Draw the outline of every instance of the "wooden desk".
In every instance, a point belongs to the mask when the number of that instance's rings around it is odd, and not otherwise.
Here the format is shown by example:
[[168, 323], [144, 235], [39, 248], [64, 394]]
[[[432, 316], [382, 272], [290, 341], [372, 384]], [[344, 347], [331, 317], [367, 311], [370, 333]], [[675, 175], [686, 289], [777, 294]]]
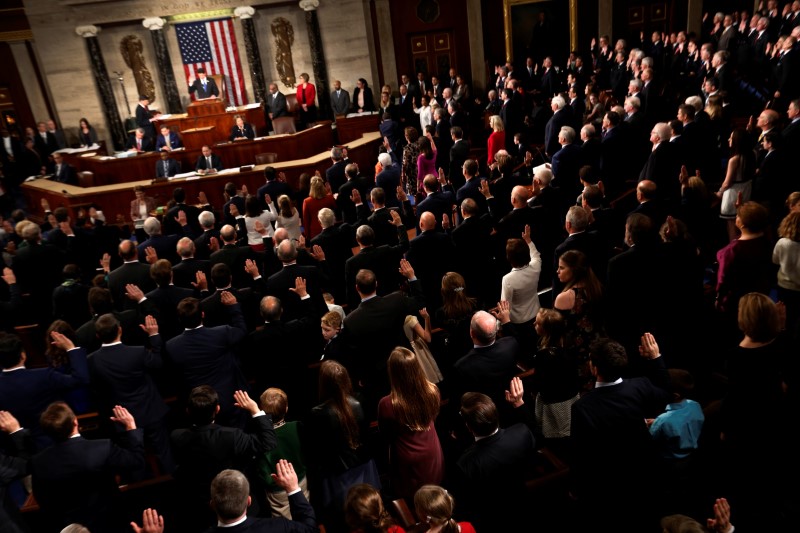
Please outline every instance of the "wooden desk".
[[380, 114], [373, 114], [369, 115], [365, 115], [348, 118], [339, 118], [336, 122], [337, 136], [339, 144], [345, 144], [361, 138], [363, 134], [379, 131], [379, 126], [381, 119]]
[[[153, 124], [157, 133], [162, 125], [168, 125], [172, 131], [181, 132], [186, 130], [214, 126], [215, 130], [213, 142], [221, 142], [226, 141], [235, 122], [234, 117], [238, 115], [242, 116], [246, 122], [252, 125], [257, 135], [264, 135], [268, 133], [266, 126], [266, 120], [263, 105], [246, 110], [246, 106], [241, 106], [232, 111], [191, 116], [187, 114], [174, 114], [165, 119], [156, 118]], [[198, 110], [204, 106], [197, 106]]]
[[[213, 146], [213, 150], [221, 159], [227, 169], [255, 163], [255, 155], [264, 152], [273, 152], [278, 154], [278, 161], [302, 159], [329, 149], [334, 143], [332, 130], [328, 121], [324, 121], [311, 128], [295, 134], [269, 136], [261, 139], [219, 143]], [[125, 158], [104, 159], [100, 157], [82, 157], [78, 154], [64, 154], [64, 161], [80, 171], [88, 171], [94, 173], [94, 181], [96, 186], [133, 182], [155, 177], [155, 166], [160, 157], [157, 152], [148, 152]], [[180, 163], [183, 172], [194, 170], [197, 160], [201, 153], [200, 147], [172, 152], [172, 157]]]
[[[253, 195], [264, 182], [263, 170], [268, 165], [259, 165], [250, 171], [185, 179], [161, 180], [157, 182], [149, 179], [126, 183], [120, 183], [84, 188], [43, 179], [23, 183], [22, 189], [28, 206], [39, 206], [42, 198], [47, 198], [52, 209], [62, 206], [69, 208], [73, 219], [77, 219], [77, 210], [93, 203], [101, 206], [108, 222], [113, 223], [119, 214], [130, 224], [130, 202], [134, 199], [133, 186], [140, 185], [144, 187], [147, 195], [155, 198], [158, 205], [165, 205], [171, 199], [174, 188], [180, 186], [184, 188], [189, 202], [196, 201], [199, 191], [204, 191], [212, 205], [219, 210], [224, 203], [223, 190], [226, 183], [232, 180], [239, 188], [244, 184]], [[294, 190], [298, 188], [300, 174], [306, 172], [313, 174], [317, 170], [323, 174], [331, 165], [330, 150], [326, 148], [313, 156], [302, 159], [278, 162], [270, 165], [285, 173], [289, 184]], [[348, 156], [369, 176], [373, 175], [376, 150], [382, 140], [379, 132], [374, 132], [348, 144]]]

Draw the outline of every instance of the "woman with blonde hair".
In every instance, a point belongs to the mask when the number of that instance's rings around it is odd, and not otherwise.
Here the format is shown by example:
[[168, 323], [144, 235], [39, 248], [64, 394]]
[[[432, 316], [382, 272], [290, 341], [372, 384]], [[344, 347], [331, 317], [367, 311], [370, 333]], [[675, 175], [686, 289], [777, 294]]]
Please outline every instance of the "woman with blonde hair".
[[442, 450], [434, 424], [440, 408], [440, 394], [438, 388], [427, 380], [417, 357], [412, 351], [398, 346], [392, 352], [388, 361], [388, 371], [391, 389], [390, 394], [381, 399], [378, 406], [378, 422], [380, 431], [390, 448], [389, 459], [392, 492], [399, 497], [411, 498], [418, 488], [427, 483], [439, 484], [444, 477], [444, 463]]
[[401, 527], [394, 525], [392, 518], [385, 508], [379, 491], [367, 483], [360, 483], [350, 487], [345, 503], [345, 518], [351, 533], [405, 533]]
[[495, 161], [495, 156], [499, 150], [505, 149], [505, 138], [504, 123], [499, 115], [493, 115], [490, 119], [490, 126], [492, 130], [487, 142], [487, 165], [491, 166]]
[[452, 517], [455, 506], [454, 498], [442, 487], [435, 485], [425, 485], [418, 490], [414, 496], [414, 508], [419, 521], [426, 525], [428, 529], [420, 530], [429, 533], [475, 533], [474, 527], [468, 522], [457, 522]]
[[321, 232], [322, 228], [317, 216], [320, 210], [324, 208], [336, 209], [336, 203], [332, 194], [321, 177], [315, 176], [311, 178], [310, 188], [308, 197], [303, 201], [302, 212], [303, 227], [306, 240], [309, 241]]
[[276, 228], [286, 228], [290, 239], [294, 240], [298, 240], [301, 234], [300, 223], [300, 217], [298, 211], [293, 205], [289, 196], [284, 194], [279, 197], [277, 202], [278, 214], [277, 212]]
[[787, 328], [791, 331], [795, 331], [800, 317], [800, 211], [792, 211], [784, 218], [779, 227], [778, 232], [779, 239], [774, 248], [772, 259], [774, 264], [779, 265], [779, 270], [777, 276], [777, 290], [778, 300], [784, 303], [786, 308]]

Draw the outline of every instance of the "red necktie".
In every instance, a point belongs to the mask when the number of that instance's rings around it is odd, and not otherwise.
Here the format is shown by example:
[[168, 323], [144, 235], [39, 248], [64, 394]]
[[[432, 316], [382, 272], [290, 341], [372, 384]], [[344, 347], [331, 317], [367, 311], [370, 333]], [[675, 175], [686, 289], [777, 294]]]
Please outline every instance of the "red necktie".
[[142, 146], [141, 141], [141, 139], [137, 139], [137, 149], [141, 151]]

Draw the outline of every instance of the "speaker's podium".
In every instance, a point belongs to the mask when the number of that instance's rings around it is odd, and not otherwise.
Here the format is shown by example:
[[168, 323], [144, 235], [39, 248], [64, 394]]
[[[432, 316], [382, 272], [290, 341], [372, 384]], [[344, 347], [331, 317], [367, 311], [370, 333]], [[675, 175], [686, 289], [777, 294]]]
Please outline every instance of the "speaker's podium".
[[191, 102], [186, 110], [189, 117], [197, 117], [220, 114], [224, 114], [226, 109], [223, 101], [218, 98], [208, 99]]
[[182, 130], [183, 142], [187, 149], [200, 149], [205, 145], [214, 145], [216, 123], [220, 116], [225, 118], [225, 104], [221, 99], [215, 98], [191, 102], [187, 109], [187, 116], [195, 119], [195, 127]]

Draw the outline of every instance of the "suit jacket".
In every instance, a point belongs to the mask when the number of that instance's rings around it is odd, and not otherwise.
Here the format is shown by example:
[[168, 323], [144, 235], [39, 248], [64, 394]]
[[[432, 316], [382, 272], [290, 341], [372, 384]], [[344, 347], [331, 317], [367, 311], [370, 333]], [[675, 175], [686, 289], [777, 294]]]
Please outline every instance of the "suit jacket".
[[450, 149], [449, 161], [450, 161], [448, 177], [457, 189], [464, 184], [465, 180], [462, 168], [465, 161], [469, 158], [470, 150], [470, 143], [465, 139], [461, 139], [454, 142]]
[[236, 287], [244, 287], [249, 285], [250, 276], [244, 272], [244, 266], [247, 259], [254, 259], [253, 249], [248, 246], [237, 246], [233, 244], [227, 244], [222, 246], [219, 250], [211, 254], [209, 259], [212, 267], [218, 263], [224, 263], [230, 268], [233, 278], [233, 285]]
[[283, 517], [261, 518], [248, 517], [244, 522], [233, 527], [214, 527], [207, 532], [210, 533], [312, 533], [318, 530], [313, 509], [301, 491], [288, 497], [289, 509], [292, 520], [288, 520]]
[[397, 270], [399, 266], [399, 262], [409, 245], [407, 231], [404, 225], [396, 227], [399, 243], [392, 246], [388, 245], [372, 246], [361, 249], [359, 253], [348, 259], [345, 264], [345, 285], [347, 293], [347, 303], [354, 309], [358, 304], [358, 295], [355, 289], [355, 279], [359, 270], [364, 269], [370, 270], [375, 274], [378, 281], [378, 294], [384, 296], [396, 290], [399, 282]]
[[385, 195], [385, 204], [386, 208], [399, 207], [401, 202], [397, 199], [396, 190], [401, 183], [401, 176], [400, 167], [396, 163], [383, 169], [376, 177], [376, 186], [383, 188]]
[[61, 271], [67, 258], [66, 254], [50, 243], [43, 242], [38, 244], [30, 245], [18, 249], [12, 261], [12, 268], [17, 278], [17, 282], [21, 294], [30, 294], [32, 302], [37, 308], [38, 312], [43, 313], [48, 317], [52, 308], [51, 298], [53, 290], [60, 285], [62, 280]]
[[45, 133], [47, 140], [43, 139], [40, 132], [34, 132], [34, 149], [38, 152], [41, 159], [46, 162], [53, 152], [59, 149], [57, 141], [54, 135], [49, 132]]
[[650, 154], [646, 163], [639, 175], [639, 181], [646, 180], [650, 180], [656, 183], [658, 196], [664, 200], [672, 200], [677, 201], [680, 196], [680, 183], [676, 178], [680, 171], [680, 160], [677, 154], [677, 147], [674, 143], [666, 142], [661, 142]]
[[[142, 140], [141, 152], [147, 152], [154, 151], [154, 145], [151, 137], [145, 135]], [[125, 148], [128, 150], [132, 149], [137, 148], [137, 140], [135, 135], [131, 135], [128, 139]]]
[[332, 90], [330, 96], [332, 110], [335, 115], [345, 115], [349, 112], [351, 105], [349, 92], [343, 89], [338, 90], [340, 91]]
[[305, 314], [302, 309], [300, 297], [289, 289], [295, 287], [295, 281], [298, 276], [306, 279], [307, 291], [311, 298], [317, 316], [321, 316], [327, 312], [327, 306], [322, 296], [322, 287], [323, 281], [319, 266], [303, 266], [296, 264], [286, 265], [278, 272], [267, 278], [266, 293], [280, 299], [283, 307], [283, 316], [285, 320], [301, 319]]
[[241, 130], [236, 124], [231, 128], [231, 132], [229, 136], [229, 141], [233, 141], [238, 138], [246, 138], [252, 140], [256, 136], [252, 126], [246, 122]]
[[[276, 203], [280, 196], [285, 194], [293, 198], [294, 193], [291, 187], [288, 183], [276, 179], [271, 181], [268, 181], [258, 189], [257, 194], [263, 208], [266, 208], [265, 197], [268, 193], [272, 201]], [[244, 210], [240, 210], [240, 214], [244, 214]]]
[[[206, 205], [199, 208], [193, 205], [184, 203], [177, 203], [170, 208], [165, 214], [162, 221], [162, 234], [170, 236], [176, 235], [181, 236], [186, 236], [192, 238], [199, 236], [202, 231], [198, 218], [201, 212], [205, 210], [209, 211], [213, 211], [210, 205]], [[187, 226], [181, 226], [176, 220], [179, 211], [184, 211], [187, 221]]]
[[551, 68], [542, 73], [541, 78], [540, 89], [546, 98], [551, 98], [560, 91], [561, 83], [555, 70], [555, 68]]
[[235, 420], [239, 417], [234, 415], [233, 394], [235, 390], [247, 390], [246, 382], [233, 353], [233, 347], [246, 336], [247, 330], [240, 304], [226, 306], [230, 315], [231, 325], [212, 327], [201, 327], [185, 331], [167, 342], [167, 350], [181, 377], [185, 391], [189, 391], [196, 386], [205, 384], [212, 386], [219, 395], [221, 410], [219, 420]]
[[481, 289], [485, 289], [491, 283], [486, 274], [493, 271], [493, 257], [490, 234], [492, 227], [488, 215], [476, 215], [462, 221], [452, 232], [452, 238], [455, 248], [457, 263], [460, 267], [459, 272], [465, 277], [467, 293], [471, 296], [476, 296], [483, 293]]
[[563, 126], [572, 126], [572, 119], [569, 108], [565, 107], [554, 114], [547, 123], [545, 129], [545, 151], [551, 158], [561, 147], [558, 141], [558, 134]]
[[54, 169], [54, 173], [51, 179], [58, 182], [73, 185], [78, 185], [77, 174], [75, 170], [72, 166], [62, 162], [60, 170], [61, 171]]
[[201, 99], [208, 98], [212, 96], [219, 97], [220, 92], [213, 78], [206, 77], [206, 87], [204, 88], [201, 80], [197, 77], [189, 87], [189, 94], [196, 93], [196, 98]]
[[195, 170], [209, 170], [212, 168], [218, 170], [223, 170], [224, 166], [220, 157], [215, 154], [210, 155], [211, 161], [211, 167], [208, 167], [208, 163], [206, 158], [202, 155], [198, 157], [195, 167]]
[[153, 247], [156, 251], [157, 255], [159, 259], [167, 259], [173, 264], [177, 263], [179, 259], [176, 249], [177, 243], [180, 239], [180, 235], [163, 235], [159, 234], [150, 236], [149, 238], [137, 246], [137, 251], [138, 257], [146, 257], [146, 247]]
[[449, 271], [455, 269], [455, 248], [449, 235], [443, 232], [438, 232], [434, 230], [429, 230], [421, 233], [410, 241], [406, 258], [413, 267], [422, 284], [426, 305], [433, 309], [437, 309], [441, 304], [441, 279]]
[[173, 285], [168, 285], [165, 287], [159, 287], [149, 292], [145, 295], [157, 309], [157, 315], [155, 315], [159, 326], [159, 332], [164, 342], [172, 338], [182, 332], [183, 328], [179, 323], [177, 313], [177, 305], [185, 298], [201, 296], [201, 293], [190, 288], [186, 288]]
[[[441, 227], [442, 215], [446, 214], [451, 217], [452, 212], [452, 208], [455, 203], [455, 198], [452, 192], [448, 191], [437, 191], [430, 194], [417, 205], [416, 213], [418, 221], [424, 212], [429, 211], [436, 217], [436, 229], [440, 231]], [[420, 232], [419, 226], [416, 231]]]
[[60, 371], [53, 368], [23, 369], [0, 373], [0, 410], [10, 411], [18, 420], [21, 426], [31, 429], [39, 441], [41, 436], [39, 429], [39, 417], [49, 404], [55, 401], [63, 399], [65, 392], [89, 383], [89, 372], [86, 360], [86, 350], [80, 347], [67, 352], [70, 371]]
[[520, 345], [513, 336], [505, 336], [496, 340], [491, 346], [474, 348], [454, 364], [453, 372], [453, 397], [458, 398], [465, 392], [480, 392], [490, 397], [498, 407], [503, 405], [505, 391], [510, 381], [518, 372], [516, 365], [517, 358], [520, 354]]
[[[176, 132], [170, 131], [169, 136], [169, 148], [174, 149], [182, 147], [183, 145], [179, 136]], [[162, 135], [158, 135], [156, 142], [156, 150], [160, 151], [167, 146], [167, 139]]]
[[108, 287], [112, 294], [115, 306], [118, 310], [129, 309], [135, 309], [137, 304], [125, 296], [126, 291], [125, 286], [128, 284], [135, 284], [145, 293], [155, 288], [155, 283], [150, 276], [150, 265], [137, 261], [125, 263], [116, 269], [110, 272], [108, 276]]
[[345, 173], [345, 168], [349, 162], [348, 160], [342, 160], [333, 163], [333, 165], [326, 170], [326, 180], [330, 185], [332, 191], [338, 191], [339, 189], [347, 180]]
[[171, 158], [167, 158], [166, 160], [159, 159], [156, 164], [155, 168], [156, 178], [165, 178], [172, 177], [181, 172], [180, 164], [175, 160]]
[[272, 114], [272, 119], [282, 117], [288, 115], [287, 102], [285, 95], [279, 91], [269, 95], [266, 102], [267, 106], [267, 112]]
[[94, 387], [100, 394], [100, 399], [103, 410], [109, 413], [115, 405], [123, 405], [130, 411], [139, 426], [143, 427], [161, 421], [168, 410], [149, 372], [162, 367], [163, 363], [160, 355], [161, 345], [160, 335], [152, 335], [150, 339], [152, 350], [141, 346], [126, 346], [122, 344], [101, 347], [98, 351], [93, 352], [88, 358], [89, 367]]
[[144, 467], [145, 461], [142, 429], [120, 432], [119, 446], [108, 439], [87, 440], [80, 436], [57, 443], [33, 457], [30, 464], [34, 494], [43, 514], [55, 531], [71, 523], [79, 523], [95, 531], [118, 531], [125, 523], [125, 518], [114, 505], [119, 492], [115, 478], [116, 474], [135, 471]]
[[[209, 260], [205, 259], [201, 259], [195, 257], [183, 259], [172, 267], [173, 277], [173, 283], [178, 287], [189, 289], [193, 288], [192, 283], [196, 281], [196, 273], [201, 270], [210, 281], [210, 276], [211, 264]], [[198, 248], [197, 239], [195, 241], [196, 250]], [[206, 235], [212, 232], [206, 232], [202, 235]]]
[[553, 185], [561, 189], [561, 192], [571, 198], [580, 193], [582, 189], [579, 177], [579, 171], [582, 163], [581, 159], [582, 153], [580, 147], [574, 144], [563, 145], [557, 152], [552, 155], [551, 164], [551, 168], [554, 177], [554, 181]]

